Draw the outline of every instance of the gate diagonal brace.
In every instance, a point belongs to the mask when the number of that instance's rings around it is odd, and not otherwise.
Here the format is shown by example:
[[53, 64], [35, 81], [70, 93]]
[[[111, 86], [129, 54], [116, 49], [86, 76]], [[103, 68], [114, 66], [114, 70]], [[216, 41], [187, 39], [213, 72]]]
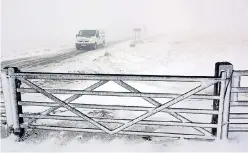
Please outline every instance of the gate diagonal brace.
[[84, 119], [88, 121], [92, 124], [99, 128], [107, 133], [111, 134], [112, 132], [112, 131], [108, 129], [108, 128], [97, 122], [91, 118], [81, 112], [73, 107], [69, 105], [65, 102], [56, 97], [51, 94], [47, 92], [43, 89], [29, 81], [25, 79], [20, 79], [21, 81], [32, 88], [36, 90], [40, 93], [57, 103], [63, 107], [67, 109], [73, 113]]
[[[98, 81], [98, 82], [84, 89], [84, 91], [92, 91], [107, 83], [108, 82], [110, 81]], [[84, 95], [78, 94], [76, 94], [64, 100], [64, 102], [69, 103], [70, 103], [79, 98], [83, 96]], [[40, 113], [40, 116], [45, 115], [47, 115], [55, 111], [60, 108], [62, 107], [53, 107], [55, 108], [50, 108]], [[37, 117], [37, 119], [35, 118], [30, 120], [28, 120], [25, 124], [24, 122], [25, 126], [27, 126], [32, 123], [36, 121], [37, 120], [39, 119]]]
[[119, 127], [112, 131], [111, 132], [110, 134], [115, 134], [129, 127], [142, 120], [146, 119], [146, 118], [151, 116], [159, 112], [164, 109], [173, 105], [189, 97], [194, 94], [199, 92], [215, 83], [217, 81], [211, 81], [211, 83], [203, 83], [197, 87], [177, 97], [162, 105], [155, 108], [140, 116], [125, 124]]
[[[166, 112], [183, 123], [190, 122], [188, 123], [193, 123], [192, 121], [179, 114], [175, 112]], [[118, 81], [116, 81], [114, 82], [126, 89], [132, 92], [141, 92], [128, 84], [120, 80]], [[148, 97], [143, 97], [141, 98], [148, 102], [152, 104], [157, 107], [161, 106], [162, 104], [152, 98]], [[205, 135], [213, 135], [210, 132], [203, 128], [199, 127], [191, 127], [193, 128], [199, 132]], [[166, 111], [165, 109], [164, 111]]]

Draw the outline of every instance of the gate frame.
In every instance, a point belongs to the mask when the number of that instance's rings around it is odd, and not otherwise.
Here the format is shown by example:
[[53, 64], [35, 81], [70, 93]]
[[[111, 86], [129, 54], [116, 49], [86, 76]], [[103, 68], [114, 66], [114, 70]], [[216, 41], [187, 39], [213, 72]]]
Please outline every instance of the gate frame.
[[[56, 108], [64, 107], [103, 130], [104, 131], [110, 134], [123, 133], [129, 133], [124, 131], [121, 131], [154, 114], [157, 112], [168, 109], [168, 107], [177, 103], [191, 96], [196, 93], [209, 87], [215, 84], [214, 90], [215, 96], [219, 96], [218, 106], [217, 108], [216, 101], [214, 103], [214, 109], [218, 110], [218, 117], [213, 118], [213, 120], [218, 120], [215, 122], [217, 125], [217, 132], [211, 134], [218, 139], [227, 139], [228, 137], [229, 106], [230, 92], [229, 94], [231, 80], [230, 77], [230, 72], [232, 72], [232, 65], [229, 63], [218, 63], [218, 76], [211, 77], [207, 76], [159, 76], [124, 75], [90, 75], [68, 74], [63, 74], [47, 73], [31, 73], [21, 72], [16, 68], [5, 68], [8, 69], [2, 72], [2, 76], [4, 92], [6, 111], [10, 112], [6, 114], [9, 128], [16, 136], [20, 137], [24, 135], [24, 126], [19, 126], [23, 124], [22, 107], [19, 102], [21, 101], [21, 93], [17, 90], [20, 89], [20, 81], [21, 81], [42, 94], [51, 99], [55, 102], [59, 103], [60, 106]], [[52, 95], [52, 94], [25, 79], [37, 79], [42, 78], [55, 79], [59, 79], [62, 77], [58, 75], [64, 75], [64, 79], [100, 80], [98, 85], [93, 84], [97, 87], [96, 88], [111, 80], [116, 82], [116, 83], [132, 92], [127, 94], [135, 92], [137, 97], [140, 97], [149, 102], [154, 104], [155, 106], [152, 110], [132, 120], [128, 123], [112, 131], [105, 127], [100, 124], [97, 124], [85, 115], [79, 111], [67, 104], [65, 101], [70, 102], [76, 99], [85, 93], [77, 94], [64, 101], [61, 100]], [[203, 80], [209, 80], [213, 81], [207, 85], [201, 85], [177, 97], [164, 104], [157, 103], [151, 98], [156, 94], [145, 95], [141, 93], [136, 89], [125, 83], [123, 80], [142, 81], [149, 80], [160, 81], [191, 82], [199, 82], [200, 79], [203, 84]], [[82, 91], [89, 94], [91, 90], [89, 90], [89, 87]], [[174, 117], [178, 119], [179, 114], [174, 113]], [[54, 108], [51, 108], [47, 111], [51, 113]], [[192, 121], [186, 119], [186, 122], [190, 122]], [[37, 119], [32, 119], [31, 122], [32, 122]], [[97, 95], [92, 92], [92, 95]], [[120, 95], [122, 93], [117, 93]]]

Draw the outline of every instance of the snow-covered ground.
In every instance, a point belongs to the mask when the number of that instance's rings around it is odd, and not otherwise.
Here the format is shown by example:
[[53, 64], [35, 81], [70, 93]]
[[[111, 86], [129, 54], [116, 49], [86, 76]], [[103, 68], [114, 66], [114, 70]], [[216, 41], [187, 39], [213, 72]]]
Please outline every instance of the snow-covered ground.
[[[133, 74], [149, 74], [172, 75], [206, 75], [210, 76], [214, 74], [214, 63], [221, 61], [228, 61], [232, 63], [235, 69], [248, 69], [248, 64], [247, 60], [248, 54], [248, 38], [211, 36], [197, 37], [186, 37], [174, 38], [167, 36], [147, 40], [134, 48], [129, 47], [130, 42], [126, 42], [107, 48], [94, 51], [90, 51], [73, 58], [67, 59], [58, 63], [47, 65], [44, 67], [29, 69], [29, 71], [58, 72], [89, 73], [110, 73]], [[153, 141], [145, 141], [139, 137], [129, 136], [110, 136], [103, 134], [75, 133], [71, 132], [54, 132], [45, 131], [41, 132], [34, 132], [23, 142], [14, 142], [11, 137], [1, 139], [2, 151], [99, 151], [248, 151], [247, 145], [248, 141], [248, 134], [232, 134], [230, 142], [212, 142], [202, 141], [176, 140], [164, 138], [153, 138]], [[158, 92], [165, 91], [182, 93], [197, 85], [190, 83], [181, 84], [161, 83], [129, 83], [141, 91], [147, 92], [149, 91]], [[133, 105], [152, 106], [150, 104], [141, 99], [135, 98], [97, 97], [84, 96], [74, 102], [84, 101], [84, 103], [93, 103], [111, 105], [111, 104], [120, 105]], [[93, 83], [92, 81], [82, 81], [77, 83], [69, 82], [60, 83], [58, 82], [35, 82], [41, 86], [61, 88], [80, 89], [84, 88]], [[202, 101], [198, 102], [190, 101], [186, 101], [179, 107], [211, 108], [211, 101]], [[109, 115], [118, 118], [133, 118], [139, 114], [120, 111], [109, 112]], [[121, 87], [111, 82], [96, 90], [106, 90], [125, 91]], [[23, 100], [30, 100], [34, 98], [38, 101], [48, 101], [44, 97], [37, 95], [34, 97], [24, 93]], [[78, 124], [67, 122], [57, 122], [41, 121], [36, 123], [59, 124], [74, 126], [80, 126]], [[192, 121], [200, 121], [203, 119], [208, 123], [209, 117], [198, 115], [191, 116]], [[25, 107], [24, 112], [36, 112], [44, 110], [37, 107]], [[161, 119], [162, 116], [167, 119], [171, 118], [169, 115], [159, 114], [152, 119]], [[146, 127], [148, 131], [162, 131], [165, 129], [150, 129]], [[70, 114], [59, 109], [61, 114]], [[62, 95], [59, 98], [65, 99], [67, 96]], [[248, 85], [248, 81], [242, 83]], [[191, 129], [186, 132], [193, 132]], [[243, 96], [248, 99], [248, 95]], [[92, 112], [84, 112], [89, 114]]]
[[41, 46], [43, 45], [37, 46], [20, 46], [22, 45], [16, 46], [15, 45], [9, 46], [3, 46], [2, 48], [0, 61], [10, 60], [18, 58], [24, 58], [36, 56], [42, 56], [46, 55], [57, 54], [65, 52], [69, 49], [74, 49], [74, 45], [70, 45], [73, 43], [69, 44], [57, 45], [55, 44], [51, 45], [47, 45]]

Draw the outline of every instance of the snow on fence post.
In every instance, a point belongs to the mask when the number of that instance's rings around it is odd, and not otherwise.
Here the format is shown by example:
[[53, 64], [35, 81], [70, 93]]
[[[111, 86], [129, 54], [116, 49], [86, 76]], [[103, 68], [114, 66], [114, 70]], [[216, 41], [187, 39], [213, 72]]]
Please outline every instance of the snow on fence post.
[[20, 105], [18, 105], [18, 101], [21, 101], [21, 93], [19, 92], [17, 92], [17, 88], [19, 88], [21, 84], [21, 82], [15, 78], [10, 76], [13, 75], [15, 73], [19, 72], [18, 68], [14, 67], [12, 68], [8, 68], [8, 75], [9, 89], [10, 101], [12, 110], [13, 124], [13, 132], [16, 136], [21, 137], [23, 136], [24, 132], [24, 128], [22, 128], [21, 129], [20, 124], [23, 123], [23, 118], [18, 116], [22, 113], [22, 106]]
[[[221, 77], [221, 72], [226, 72], [227, 76], [226, 87], [225, 92], [225, 96], [223, 100], [224, 102], [223, 115], [221, 116], [223, 116], [222, 120], [221, 120], [223, 124], [221, 128], [221, 138], [227, 138], [228, 136], [228, 129], [229, 123], [228, 125], [229, 119], [230, 106], [231, 88], [232, 78], [233, 66], [231, 63], [227, 62], [217, 62], [215, 65], [215, 77]], [[221, 89], [221, 83], [219, 82], [214, 85], [214, 95], [220, 95]], [[214, 100], [213, 103], [213, 109], [215, 110], [219, 110], [220, 102], [220, 100]], [[213, 115], [212, 118], [212, 122], [213, 124], [217, 124], [218, 122], [218, 115]], [[213, 135], [217, 135], [217, 130], [220, 130], [216, 128], [212, 128], [212, 133]]]
[[3, 97], [6, 111], [6, 115], [7, 125], [9, 132], [12, 132], [13, 130], [13, 118], [12, 114], [13, 115], [11, 103], [10, 96], [9, 88], [8, 73], [8, 68], [4, 68], [3, 70], [2, 68], [1, 75], [2, 87], [3, 93]]

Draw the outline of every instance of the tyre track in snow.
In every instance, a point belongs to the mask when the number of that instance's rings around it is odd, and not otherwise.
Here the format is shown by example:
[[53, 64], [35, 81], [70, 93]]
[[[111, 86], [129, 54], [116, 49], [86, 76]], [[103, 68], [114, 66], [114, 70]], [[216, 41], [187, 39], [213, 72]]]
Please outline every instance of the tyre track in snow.
[[36, 58], [34, 59], [30, 58], [32, 59], [24, 60], [19, 62], [15, 60], [12, 63], [12, 61], [4, 63], [3, 61], [2, 65], [2, 68], [7, 67], [17, 67], [20, 68], [18, 69], [29, 68], [45, 64], [48, 64], [64, 60], [65, 59], [75, 56], [84, 52], [73, 51], [75, 50], [65, 53], [61, 54], [59, 54], [47, 57], [43, 57], [36, 59]]
[[[2, 61], [1, 64], [1, 68], [8, 67], [17, 67], [22, 70], [23, 69], [33, 68], [33, 67], [45, 65], [55, 63], [57, 63], [69, 58], [76, 56], [77, 56], [86, 52], [89, 52], [84, 50], [78, 50], [72, 49], [68, 51], [63, 53], [57, 54], [48, 55], [44, 56], [38, 56], [34, 57], [22, 58], [12, 60]], [[105, 48], [110, 47], [114, 45], [128, 40], [118, 40], [120, 41], [115, 41], [109, 42], [107, 46], [105, 46]]]

